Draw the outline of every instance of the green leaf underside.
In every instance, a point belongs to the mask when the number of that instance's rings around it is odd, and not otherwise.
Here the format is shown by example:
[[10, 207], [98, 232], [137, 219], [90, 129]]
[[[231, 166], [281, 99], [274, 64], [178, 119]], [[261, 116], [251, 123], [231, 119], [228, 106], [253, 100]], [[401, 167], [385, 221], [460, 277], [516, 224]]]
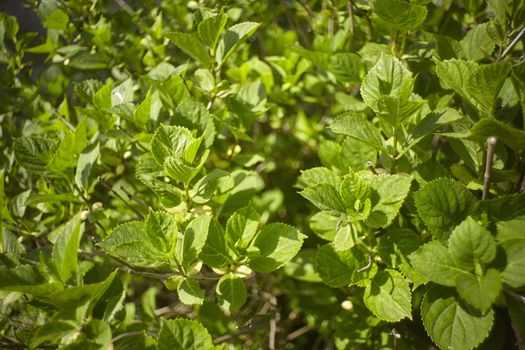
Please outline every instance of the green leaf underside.
[[234, 312], [240, 309], [245, 303], [247, 299], [247, 293], [246, 286], [244, 282], [241, 278], [236, 277], [231, 274], [228, 274], [221, 277], [216, 287], [217, 296], [218, 296], [219, 305], [230, 312]]
[[367, 263], [365, 256], [360, 250], [355, 247], [347, 250], [337, 251], [331, 243], [318, 248], [315, 260], [315, 267], [324, 283], [335, 288], [349, 285], [358, 280], [356, 270], [366, 265]]
[[421, 309], [421, 313], [424, 325], [427, 332], [435, 343], [442, 349], [447, 349], [468, 350], [472, 349], [482, 342], [488, 335], [492, 326], [494, 317], [492, 310], [483, 315], [473, 314], [466, 310], [458, 301], [453, 289], [435, 286], [429, 289], [424, 297]]
[[387, 269], [376, 274], [372, 280], [367, 286], [364, 293], [364, 301], [366, 306], [380, 319], [390, 322], [396, 322], [406, 317], [411, 318], [411, 293], [407, 283], [402, 275], [398, 271]]

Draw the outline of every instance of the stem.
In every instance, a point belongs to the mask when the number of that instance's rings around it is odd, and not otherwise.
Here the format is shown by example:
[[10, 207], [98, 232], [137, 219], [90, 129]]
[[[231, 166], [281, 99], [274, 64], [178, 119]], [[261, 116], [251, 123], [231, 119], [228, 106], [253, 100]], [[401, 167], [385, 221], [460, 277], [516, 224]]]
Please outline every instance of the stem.
[[367, 161], [366, 164], [367, 168], [375, 175], [379, 175], [374, 167], [372, 162], [371, 161]]
[[188, 93], [189, 96], [191, 96], [191, 92], [184, 77], [180, 73], [178, 74], [182, 81], [185, 88]]
[[129, 208], [136, 214], [140, 217], [139, 218], [143, 220], [144, 218], [144, 216], [136, 209], [129, 203], [118, 193], [103, 180], [99, 176], [99, 179], [98, 179], [101, 184], [114, 195], [118, 198]]
[[398, 151], [397, 148], [398, 139], [397, 141], [397, 129], [394, 125], [393, 132], [393, 149], [391, 157], [392, 161], [391, 172], [391, 174], [394, 174], [395, 172], [396, 163]]
[[525, 33], [525, 26], [516, 36], [506, 49], [505, 49], [501, 55], [497, 60], [497, 62], [498, 62], [504, 58], [510, 51], [513, 47], [520, 39]]
[[489, 193], [490, 183], [492, 176], [493, 159], [495, 146], [497, 141], [496, 137], [491, 136], [487, 140], [487, 153], [485, 170], [484, 177], [484, 186], [482, 196], [482, 200], [486, 199]]
[[353, 1], [351, 0], [349, 0], [347, 5], [349, 18], [350, 26], [350, 36], [351, 34], [350, 41], [350, 50], [352, 50], [353, 44], [354, 35], [355, 31], [355, 24], [353, 10]]

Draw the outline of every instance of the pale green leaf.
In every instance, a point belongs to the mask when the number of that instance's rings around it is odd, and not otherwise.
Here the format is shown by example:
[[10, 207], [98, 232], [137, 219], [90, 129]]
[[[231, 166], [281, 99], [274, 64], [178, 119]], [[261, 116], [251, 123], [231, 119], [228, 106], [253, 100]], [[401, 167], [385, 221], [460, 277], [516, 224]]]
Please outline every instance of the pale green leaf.
[[366, 287], [363, 298], [366, 306], [371, 310], [374, 315], [380, 319], [390, 322], [396, 322], [406, 317], [411, 318], [411, 293], [407, 283], [403, 276], [395, 270], [386, 269], [377, 273], [372, 280]]
[[468, 276], [463, 276], [456, 281], [456, 287], [459, 294], [467, 303], [485, 314], [489, 310], [491, 306], [495, 301], [501, 291], [501, 286], [500, 273], [494, 269], [488, 269], [483, 276], [476, 276], [472, 275]]
[[189, 130], [183, 127], [162, 125], [157, 130], [151, 142], [151, 151], [155, 160], [159, 165], [163, 166], [167, 157], [177, 157], [181, 155], [186, 148], [194, 139]]
[[336, 188], [328, 184], [324, 183], [321, 183], [316, 185], [308, 187], [301, 191], [300, 194], [321, 210], [330, 211], [334, 211], [344, 213], [346, 212], [344, 202]]
[[448, 247], [451, 256], [458, 266], [471, 271], [474, 269], [476, 263], [487, 264], [495, 258], [496, 254], [496, 243], [490, 232], [483, 227], [470, 217], [469, 217], [455, 228], [450, 237]]
[[227, 29], [224, 33], [223, 38], [219, 42], [217, 49], [216, 56], [216, 63], [221, 66], [227, 58], [246, 40], [255, 33], [255, 32], [260, 25], [260, 23], [250, 22], [243, 22], [235, 25]]
[[256, 235], [259, 226], [260, 214], [250, 205], [239, 210], [232, 215], [227, 222], [226, 227], [226, 236], [229, 241], [230, 246], [242, 250], [246, 249]]
[[185, 268], [195, 261], [201, 252], [205, 244], [208, 233], [211, 217], [209, 216], [204, 215], [197, 217], [190, 222], [186, 228], [182, 237], [182, 241], [178, 242], [177, 245], [182, 247], [182, 254], [178, 258]]
[[427, 332], [435, 343], [442, 349], [461, 350], [468, 350], [472, 349], [482, 342], [489, 334], [493, 324], [494, 315], [492, 311], [482, 315], [474, 314], [465, 309], [458, 301], [454, 291], [451, 289], [435, 286], [430, 288], [425, 295], [421, 308], [423, 323]]
[[62, 228], [54, 244], [53, 249], [52, 256], [55, 263], [60, 280], [65, 283], [78, 272], [78, 250], [82, 234], [81, 225], [81, 213], [79, 212]]
[[181, 318], [171, 320], [162, 319], [158, 341], [158, 350], [208, 350], [213, 349], [212, 339], [208, 332], [199, 322]]
[[378, 105], [378, 101], [381, 96], [388, 96], [407, 99], [410, 95], [413, 89], [414, 81], [411, 74], [398, 59], [391, 56], [382, 54], [378, 61], [368, 73], [363, 82], [361, 88], [361, 94], [365, 103], [374, 111], [379, 112]]
[[319, 184], [328, 184], [335, 188], [339, 187], [340, 180], [338, 176], [328, 169], [323, 167], [317, 167], [301, 171], [301, 174], [298, 178], [297, 182], [299, 187], [302, 188]]
[[209, 67], [211, 66], [211, 58], [208, 52], [208, 50], [200, 40], [199, 38], [192, 34], [185, 33], [179, 32], [169, 32], [163, 34], [185, 53], [189, 56], [203, 64], [204, 66]]
[[372, 227], [385, 227], [389, 225], [397, 215], [411, 187], [412, 177], [396, 175], [382, 175], [372, 177], [370, 184], [372, 195], [372, 208], [370, 214], [366, 220], [366, 224]]
[[187, 305], [200, 305], [203, 303], [205, 294], [204, 295], [204, 290], [200, 287], [199, 283], [193, 279], [189, 278], [185, 278], [178, 286], [177, 291], [179, 298], [181, 302]]
[[339, 221], [339, 218], [330, 214], [329, 212], [321, 211], [315, 214], [310, 218], [309, 225], [310, 229], [317, 235], [321, 238], [325, 240], [332, 241], [336, 234], [336, 228]]
[[427, 11], [426, 7], [415, 2], [409, 2], [398, 0], [373, 0], [371, 3], [371, 7], [374, 13], [382, 20], [396, 29], [407, 30], [413, 30], [419, 27], [424, 21], [427, 15]]
[[507, 260], [507, 264], [504, 270], [501, 274], [502, 281], [515, 289], [525, 285], [525, 240], [521, 239], [511, 239], [505, 241], [501, 244], [506, 254]]
[[221, 14], [209, 17], [205, 19], [199, 24], [198, 29], [198, 33], [201, 40], [213, 50], [215, 47], [223, 31], [225, 26], [228, 19], [227, 15], [221, 13]]
[[476, 211], [477, 207], [477, 203], [475, 197], [469, 192], [465, 186], [458, 182], [447, 178], [440, 178], [427, 184], [414, 194], [414, 198], [417, 209], [420, 216], [430, 231], [436, 238], [444, 241], [447, 240], [454, 227], [455, 227], [466, 219], [468, 215]]
[[296, 229], [290, 226], [280, 223], [273, 223], [266, 226], [259, 232], [250, 248], [254, 248], [258, 250], [258, 255], [250, 259], [248, 264], [250, 268], [258, 272], [271, 272], [281, 267], [292, 259], [298, 252], [302, 245], [303, 241], [306, 236]]
[[233, 262], [232, 251], [227, 245], [224, 230], [220, 224], [216, 219], [211, 219], [207, 239], [199, 257], [208, 265], [218, 268], [224, 267], [230, 263]]
[[330, 129], [334, 132], [343, 134], [368, 145], [378, 151], [387, 151], [383, 144], [383, 139], [379, 131], [365, 116], [352, 112], [350, 113], [346, 113], [339, 116], [334, 120], [330, 126]]
[[100, 155], [100, 146], [98, 142], [97, 142], [84, 150], [79, 156], [76, 169], [75, 178], [75, 183], [81, 190], [85, 190], [89, 188], [89, 177], [93, 166], [97, 161]]
[[351, 249], [341, 251], [337, 251], [335, 246], [331, 244], [327, 244], [318, 248], [315, 260], [315, 267], [324, 283], [334, 288], [347, 286], [355, 282], [354, 275], [355, 271], [367, 264], [366, 259], [363, 253], [355, 247]]
[[236, 277], [232, 274], [226, 274], [220, 278], [217, 284], [216, 289], [218, 300], [219, 305], [225, 309], [230, 312], [234, 312], [238, 310], [246, 303], [247, 297], [247, 293], [246, 286], [244, 282], [240, 277]]
[[457, 278], [469, 276], [469, 272], [464, 270], [461, 266], [458, 266], [451, 256], [446, 247], [438, 241], [432, 241], [422, 246], [415, 252], [409, 256], [411, 263], [414, 268], [420, 275], [433, 282], [446, 286], [455, 286]]

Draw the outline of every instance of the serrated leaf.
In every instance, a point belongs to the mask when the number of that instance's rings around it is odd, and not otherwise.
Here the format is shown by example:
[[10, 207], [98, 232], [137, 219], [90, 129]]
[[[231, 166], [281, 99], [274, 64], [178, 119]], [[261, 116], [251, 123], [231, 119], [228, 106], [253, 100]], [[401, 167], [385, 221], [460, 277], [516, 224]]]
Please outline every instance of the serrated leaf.
[[410, 117], [421, 109], [425, 105], [426, 101], [422, 100], [412, 100], [387, 95], [383, 96], [380, 96], [377, 101], [377, 109], [381, 118], [385, 120], [397, 128], [401, 124]]
[[301, 191], [300, 194], [321, 210], [330, 211], [334, 211], [344, 213], [346, 212], [344, 203], [337, 189], [330, 185], [325, 183], [321, 183], [316, 185], [308, 187]]
[[311, 282], [322, 282], [322, 280], [315, 268], [315, 263], [316, 249], [312, 248], [303, 248], [290, 262], [285, 265], [283, 269], [285, 274], [289, 277], [302, 281]]
[[204, 138], [204, 144], [206, 148], [212, 147], [216, 133], [213, 117], [211, 114], [202, 103], [190, 98], [187, 98], [178, 105], [173, 116], [170, 118], [170, 123], [188, 128], [189, 129], [197, 129], [199, 132], [198, 136]]
[[214, 169], [205, 176], [201, 177], [195, 184], [191, 190], [190, 194], [192, 201], [196, 203], [201, 204], [208, 202], [212, 197], [218, 186], [219, 180], [223, 177], [228, 176], [228, 172], [221, 169]]
[[23, 137], [14, 140], [13, 148], [16, 161], [30, 172], [38, 173], [42, 173], [47, 170], [47, 166], [51, 161], [53, 156], [58, 149], [60, 144], [57, 140], [38, 137]]
[[202, 215], [192, 220], [185, 229], [184, 234], [181, 241], [177, 242], [176, 256], [185, 268], [189, 267], [197, 258], [201, 252], [207, 237], [211, 219], [211, 216]]
[[377, 273], [372, 280], [366, 287], [363, 298], [366, 306], [376, 317], [389, 322], [396, 322], [406, 317], [411, 318], [411, 293], [407, 283], [403, 276], [397, 271], [387, 269]]
[[257, 235], [253, 243], [249, 248], [254, 248], [258, 250], [258, 255], [250, 259], [248, 264], [254, 271], [261, 272], [271, 272], [281, 267], [292, 259], [298, 252], [302, 245], [305, 236], [298, 230], [290, 226], [280, 223], [272, 223], [264, 227]]
[[339, 187], [340, 180], [338, 176], [330, 170], [326, 168], [322, 167], [317, 167], [301, 171], [301, 175], [298, 177], [297, 182], [299, 187], [302, 188], [319, 184], [329, 184], [335, 188]]
[[427, 13], [426, 7], [415, 2], [407, 2], [399, 0], [375, 0], [370, 4], [374, 14], [375, 14], [381, 19], [396, 29], [407, 30], [413, 30], [420, 26], [425, 20]]
[[521, 130], [503, 122], [493, 119], [482, 119], [472, 127], [468, 136], [469, 138], [474, 140], [481, 144], [485, 143], [488, 137], [496, 137], [498, 142], [501, 142], [518, 152], [525, 149], [525, 131]]
[[246, 285], [242, 279], [234, 276], [233, 274], [228, 274], [221, 277], [218, 282], [216, 287], [216, 291], [218, 298], [219, 305], [230, 312], [234, 312], [238, 310], [246, 303], [247, 297]]
[[383, 139], [378, 129], [365, 117], [363, 115], [351, 112], [353, 113], [346, 113], [337, 117], [330, 126], [330, 129], [335, 133], [340, 133], [366, 144], [378, 151], [383, 151], [387, 152], [383, 145]]
[[89, 186], [89, 177], [93, 166], [97, 161], [99, 157], [100, 153], [100, 146], [98, 142], [83, 151], [79, 156], [76, 169], [75, 178], [75, 184], [82, 190], [86, 190]]
[[354, 272], [366, 264], [366, 260], [363, 253], [355, 247], [351, 249], [341, 251], [337, 251], [335, 246], [331, 244], [318, 247], [315, 262], [315, 267], [324, 283], [331, 287], [336, 288], [351, 285], [354, 281]]
[[493, 321], [493, 314], [492, 310], [483, 315], [474, 314], [469, 312], [459, 303], [455, 294], [452, 289], [435, 286], [428, 290], [423, 300], [421, 311], [424, 326], [427, 332], [435, 343], [442, 349], [470, 350], [482, 342], [488, 335], [492, 327]]
[[385, 227], [389, 225], [397, 215], [404, 201], [410, 190], [412, 179], [412, 177], [396, 175], [381, 175], [372, 177], [370, 184], [372, 192], [372, 209], [366, 220], [366, 224], [372, 227]]
[[495, 46], [495, 42], [491, 37], [488, 32], [489, 22], [478, 24], [471, 28], [460, 42], [464, 55], [467, 60], [476, 61], [480, 60], [491, 55], [494, 50]]
[[55, 263], [60, 280], [65, 283], [73, 276], [75, 275], [78, 270], [78, 250], [82, 233], [81, 226], [81, 213], [79, 212], [65, 225], [59, 234], [53, 246], [52, 258]]
[[409, 257], [412, 265], [417, 272], [430, 281], [446, 286], [455, 286], [457, 280], [463, 277], [471, 275], [466, 271], [453, 260], [446, 247], [438, 241], [432, 241], [420, 247], [416, 252], [412, 253]]
[[362, 65], [361, 58], [357, 54], [353, 53], [337, 53], [328, 56], [327, 69], [330, 72], [335, 76], [337, 80], [343, 83], [357, 83], [361, 81], [360, 74], [362, 69]]
[[226, 227], [226, 236], [229, 241], [231, 247], [234, 247], [242, 251], [244, 251], [252, 241], [256, 234], [259, 226], [260, 215], [251, 205], [241, 209], [234, 213], [227, 222]]
[[502, 288], [499, 271], [489, 268], [483, 276], [476, 276], [472, 275], [459, 278], [456, 283], [456, 287], [459, 294], [468, 304], [474, 307], [483, 313], [487, 312], [498, 296]]
[[507, 260], [507, 264], [504, 270], [501, 274], [502, 281], [512, 287], [517, 288], [523, 286], [525, 283], [525, 240], [521, 239], [512, 239], [504, 241], [501, 245], [506, 253]]
[[157, 130], [151, 141], [151, 152], [156, 162], [162, 167], [167, 157], [176, 157], [180, 156], [189, 144], [194, 141], [194, 138], [189, 130], [183, 127], [162, 125]]
[[197, 281], [191, 278], [185, 278], [178, 286], [177, 291], [179, 298], [181, 302], [187, 305], [200, 305], [203, 303], [205, 294], [203, 289], [202, 289]]
[[198, 29], [198, 33], [201, 40], [211, 48], [214, 49], [223, 31], [225, 26], [228, 19], [228, 16], [222, 13], [221, 14], [209, 17], [205, 19], [199, 24]]
[[455, 228], [449, 239], [448, 249], [451, 257], [457, 264], [467, 270], [473, 270], [476, 263], [487, 264], [495, 258], [496, 254], [496, 243], [490, 232], [480, 225], [470, 217], [469, 217]]
[[201, 324], [196, 321], [180, 318], [172, 320], [161, 319], [161, 327], [158, 340], [158, 350], [208, 350], [213, 349], [212, 339], [208, 332]]
[[168, 32], [163, 34], [169, 39], [179, 48], [185, 53], [197, 61], [198, 61], [207, 67], [211, 67], [211, 58], [206, 47], [204, 45], [195, 35], [186, 33], [178, 32]]
[[436, 238], [444, 241], [447, 240], [453, 228], [465, 220], [471, 214], [477, 210], [477, 202], [473, 195], [469, 192], [465, 186], [458, 182], [447, 178], [440, 178], [427, 184], [414, 194], [414, 198], [417, 209], [420, 216], [430, 231]]
[[392, 56], [382, 54], [377, 62], [368, 73], [365, 78], [361, 87], [361, 94], [365, 103], [375, 112], [379, 112], [378, 105], [378, 101], [381, 96], [388, 96], [407, 99], [410, 95], [412, 91], [414, 82], [410, 72], [403, 65], [400, 61]]
[[227, 29], [224, 33], [223, 37], [220, 41], [217, 48], [216, 57], [216, 62], [219, 66], [223, 64], [226, 59], [246, 40], [255, 33], [255, 32], [260, 25], [260, 23], [250, 22], [243, 22], [235, 25]]
[[233, 253], [227, 245], [224, 230], [220, 224], [216, 219], [211, 219], [207, 239], [199, 257], [208, 265], [218, 268], [224, 267], [233, 261], [232, 255]]

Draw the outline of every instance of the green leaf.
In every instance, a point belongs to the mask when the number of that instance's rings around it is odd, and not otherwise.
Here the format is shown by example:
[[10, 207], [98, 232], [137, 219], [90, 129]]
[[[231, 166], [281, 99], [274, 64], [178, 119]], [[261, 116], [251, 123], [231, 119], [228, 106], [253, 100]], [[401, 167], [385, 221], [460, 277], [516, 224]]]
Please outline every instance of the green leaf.
[[53, 249], [52, 256], [55, 263], [60, 280], [65, 283], [78, 272], [78, 250], [82, 233], [81, 226], [81, 213], [79, 212], [66, 224], [60, 232], [54, 244]]
[[189, 130], [183, 127], [162, 125], [156, 130], [151, 142], [151, 152], [156, 162], [162, 167], [169, 156], [177, 158], [182, 155], [184, 151], [194, 140], [194, 138]]
[[407, 283], [403, 276], [397, 271], [387, 269], [377, 273], [372, 280], [367, 286], [364, 293], [364, 301], [369, 310], [378, 318], [390, 322], [396, 322], [406, 317], [411, 318], [411, 293]]
[[474, 125], [470, 131], [469, 138], [474, 140], [481, 144], [485, 144], [488, 137], [496, 137], [498, 142], [501, 142], [518, 152], [525, 149], [525, 131], [515, 128], [508, 124], [494, 119], [482, 119]]
[[247, 297], [246, 285], [242, 279], [234, 276], [233, 274], [226, 274], [220, 278], [217, 284], [216, 289], [219, 305], [231, 313], [238, 310], [246, 303]]
[[465, 186], [458, 182], [447, 178], [440, 178], [427, 184], [414, 194], [414, 198], [418, 213], [430, 231], [436, 238], [444, 241], [447, 240], [453, 228], [465, 220], [471, 214], [477, 210], [477, 202], [473, 195], [469, 192]]
[[476, 108], [481, 117], [493, 117], [497, 97], [510, 70], [510, 66], [504, 62], [487, 65], [479, 65], [474, 62], [452, 59], [444, 61], [437, 61], [436, 66], [436, 72], [444, 88], [451, 88], [469, 103]]
[[354, 274], [357, 270], [366, 264], [366, 260], [363, 253], [355, 247], [347, 250], [337, 251], [335, 246], [331, 244], [327, 244], [318, 248], [315, 261], [315, 267], [324, 283], [331, 287], [337, 288], [350, 285], [355, 281]]
[[158, 340], [158, 350], [208, 350], [213, 348], [212, 338], [204, 327], [198, 322], [181, 318], [171, 320], [161, 319], [161, 327]]
[[422, 100], [415, 100], [415, 101], [397, 97], [390, 96], [380, 96], [377, 102], [377, 108], [378, 112], [382, 118], [397, 128], [401, 124], [406, 120], [417, 112], [425, 105], [426, 101]]
[[321, 211], [315, 214], [310, 218], [309, 225], [313, 232], [321, 238], [325, 240], [332, 241], [336, 234], [336, 229], [339, 218], [330, 214], [329, 212]]
[[361, 88], [361, 94], [365, 103], [375, 112], [379, 112], [378, 105], [378, 101], [381, 96], [390, 96], [396, 98], [401, 98], [408, 99], [413, 89], [414, 81], [410, 72], [403, 65], [400, 61], [392, 56], [382, 54], [377, 62], [368, 73], [363, 81]]
[[47, 29], [65, 30], [67, 29], [67, 25], [69, 22], [69, 18], [68, 14], [64, 11], [60, 9], [58, 9], [50, 14], [45, 20], [45, 25]]
[[373, 194], [372, 196], [373, 200], [371, 212], [366, 220], [366, 224], [372, 227], [385, 227], [389, 225], [397, 215], [404, 201], [410, 190], [412, 179], [412, 177], [396, 175], [381, 175], [372, 177], [370, 185]]
[[59, 343], [60, 339], [72, 333], [77, 330], [79, 326], [73, 321], [67, 320], [58, 320], [45, 323], [34, 331], [29, 342], [29, 348], [38, 348], [38, 346], [46, 342], [57, 344]]
[[211, 219], [207, 239], [200, 255], [200, 257], [206, 264], [217, 268], [221, 268], [233, 262], [232, 254], [233, 253], [226, 243], [226, 236], [222, 227], [216, 219]]
[[226, 226], [226, 236], [229, 241], [230, 246], [238, 249], [243, 251], [249, 246], [256, 234], [259, 226], [260, 214], [250, 205], [235, 212], [228, 220]]
[[459, 278], [456, 283], [456, 287], [459, 294], [468, 304], [474, 307], [483, 313], [487, 312], [498, 296], [501, 290], [501, 286], [500, 273], [494, 269], [488, 269], [484, 276], [474, 276], [472, 275]]
[[468, 311], [459, 303], [455, 294], [451, 289], [436, 286], [430, 288], [425, 295], [421, 308], [423, 323], [427, 332], [435, 343], [442, 349], [470, 350], [482, 342], [488, 335], [492, 327], [494, 317], [492, 310], [483, 315], [473, 314]]
[[177, 242], [176, 256], [185, 268], [189, 267], [197, 258], [201, 252], [205, 244], [211, 219], [211, 216], [202, 215], [192, 220], [187, 226], [181, 241]]
[[59, 142], [54, 139], [50, 139], [39, 137], [23, 137], [14, 140], [13, 148], [16, 161], [23, 167], [29, 171], [35, 173], [43, 173], [47, 170], [47, 166], [51, 161], [55, 153], [59, 147]]
[[317, 167], [301, 171], [301, 175], [299, 176], [297, 181], [299, 186], [302, 188], [319, 184], [326, 184], [330, 185], [335, 188], [339, 188], [340, 181], [339, 177], [329, 169], [322, 167]]
[[222, 65], [229, 56], [246, 40], [255, 33], [255, 32], [260, 25], [260, 23], [250, 22], [243, 22], [235, 25], [227, 29], [224, 35], [217, 48], [216, 57], [216, 61], [218, 65]]
[[361, 80], [360, 74], [362, 69], [362, 65], [361, 58], [357, 54], [353, 53], [337, 53], [328, 56], [327, 70], [333, 74], [337, 80], [343, 83], [359, 83]]
[[197, 281], [191, 278], [186, 278], [178, 285], [177, 291], [179, 298], [181, 302], [187, 305], [201, 305], [204, 300], [205, 294]]
[[290, 226], [280, 223], [273, 223], [264, 227], [257, 235], [253, 243], [248, 250], [258, 249], [258, 255], [250, 259], [248, 264], [250, 268], [258, 272], [271, 272], [281, 267], [292, 259], [298, 252], [306, 236], [296, 229]]
[[449, 239], [449, 250], [451, 258], [455, 261], [458, 266], [462, 266], [464, 269], [472, 271], [477, 263], [487, 264], [495, 258], [496, 254], [496, 243], [490, 232], [480, 225], [470, 217], [469, 217], [455, 228]]
[[507, 260], [507, 264], [504, 270], [501, 274], [502, 281], [515, 289], [525, 285], [525, 240], [521, 239], [511, 239], [505, 241], [501, 244], [506, 254]]
[[474, 61], [478, 61], [482, 59], [491, 55], [494, 50], [495, 46], [495, 41], [491, 37], [488, 31], [490, 23], [486, 22], [484, 23], [475, 25], [472, 29], [470, 29], [461, 41], [460, 44], [465, 57], [468, 60]]
[[501, 221], [496, 222], [497, 228], [497, 238], [500, 243], [507, 241], [512, 239], [525, 240], [525, 230], [523, 229], [525, 226], [525, 215], [519, 215], [509, 220]]
[[312, 282], [322, 282], [321, 278], [315, 269], [315, 265], [316, 249], [312, 248], [303, 248], [289, 263], [284, 266], [284, 271], [287, 276], [301, 281]]
[[212, 147], [216, 133], [213, 117], [202, 103], [190, 98], [187, 98], [178, 105], [173, 116], [171, 118], [171, 124], [174, 124], [185, 127], [189, 129], [196, 129], [199, 131], [198, 136], [202, 136], [204, 139], [204, 144], [206, 148]]
[[368, 145], [376, 150], [387, 152], [386, 148], [383, 145], [383, 139], [379, 131], [365, 116], [352, 112], [350, 113], [346, 113], [339, 116], [334, 120], [330, 126], [330, 129], [335, 133], [339, 133], [343, 134]]
[[409, 2], [398, 0], [375, 0], [370, 4], [373, 11], [380, 19], [397, 29], [405, 30], [413, 30], [420, 26], [424, 21], [427, 15], [427, 11], [426, 7], [415, 2]]
[[159, 251], [169, 254], [173, 252], [178, 236], [177, 222], [175, 217], [163, 211], [150, 211], [145, 223], [146, 225], [146, 237], [149, 243]]
[[446, 247], [438, 241], [433, 241], [424, 245], [409, 256], [412, 265], [417, 272], [430, 281], [446, 286], [455, 286], [457, 280], [464, 277], [470, 276], [471, 275], [460, 266], [458, 266], [451, 256]]
[[80, 70], [100, 70], [109, 68], [108, 58], [99, 53], [82, 52], [72, 57], [69, 63], [69, 67]]
[[209, 17], [205, 19], [199, 24], [198, 29], [198, 33], [201, 40], [213, 50], [215, 47], [223, 31], [225, 26], [228, 19], [228, 16], [222, 13], [221, 14]]
[[79, 156], [76, 169], [75, 178], [75, 184], [82, 190], [87, 190], [89, 187], [89, 177], [93, 166], [97, 161], [100, 155], [100, 146], [98, 142], [83, 151]]
[[321, 210], [330, 211], [334, 211], [342, 213], [346, 213], [344, 202], [336, 188], [328, 184], [324, 183], [321, 183], [316, 185], [305, 188], [300, 194]]
[[18, 265], [17, 267], [11, 268], [0, 267], [0, 273], [2, 277], [0, 280], [0, 290], [12, 291], [31, 294], [37, 296], [47, 296], [56, 291], [64, 289], [62, 283], [49, 281], [37, 268], [31, 265]]
[[186, 33], [178, 32], [170, 32], [163, 34], [185, 53], [197, 61], [198, 61], [207, 67], [211, 67], [212, 62], [209, 54], [207, 49], [201, 41], [195, 35]]

